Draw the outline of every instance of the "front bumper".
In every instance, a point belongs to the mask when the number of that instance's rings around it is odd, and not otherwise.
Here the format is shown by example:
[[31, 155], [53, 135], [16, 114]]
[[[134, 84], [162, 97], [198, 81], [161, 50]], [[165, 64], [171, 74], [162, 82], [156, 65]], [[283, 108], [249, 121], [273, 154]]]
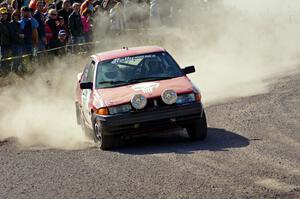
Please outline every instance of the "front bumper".
[[156, 129], [163, 129], [184, 126], [193, 122], [201, 118], [203, 111], [203, 107], [201, 103], [192, 103], [194, 104], [181, 105], [170, 107], [163, 107], [163, 108], [145, 112], [128, 113], [124, 114], [104, 116], [100, 115], [96, 115], [96, 122], [100, 122], [101, 130], [104, 135], [134, 134], [138, 134]]

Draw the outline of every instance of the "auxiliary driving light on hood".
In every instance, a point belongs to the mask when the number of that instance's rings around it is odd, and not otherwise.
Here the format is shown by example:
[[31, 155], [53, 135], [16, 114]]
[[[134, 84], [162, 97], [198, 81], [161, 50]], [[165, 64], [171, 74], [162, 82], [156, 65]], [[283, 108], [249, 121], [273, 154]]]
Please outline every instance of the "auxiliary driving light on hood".
[[136, 94], [132, 97], [131, 102], [131, 103], [134, 108], [139, 110], [145, 108], [147, 104], [147, 100], [145, 96], [141, 94]]
[[177, 93], [173, 90], [169, 89], [164, 91], [163, 92], [161, 95], [163, 102], [169, 105], [176, 103], [177, 99]]

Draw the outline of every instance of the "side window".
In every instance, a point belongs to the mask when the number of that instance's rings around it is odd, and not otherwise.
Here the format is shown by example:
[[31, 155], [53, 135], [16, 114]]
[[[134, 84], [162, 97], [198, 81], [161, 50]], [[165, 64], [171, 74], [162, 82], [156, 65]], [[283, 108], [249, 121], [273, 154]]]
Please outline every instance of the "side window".
[[85, 83], [89, 81], [87, 81], [88, 73], [89, 65], [87, 64], [84, 69], [83, 72], [81, 82]]
[[87, 82], [93, 82], [94, 73], [95, 69], [95, 63], [96, 62], [92, 61], [89, 66], [87, 77]]
[[83, 73], [81, 82], [85, 82], [83, 83], [89, 82], [93, 82], [93, 78], [95, 67], [95, 63], [96, 62], [92, 61], [90, 63], [86, 65], [84, 70]]

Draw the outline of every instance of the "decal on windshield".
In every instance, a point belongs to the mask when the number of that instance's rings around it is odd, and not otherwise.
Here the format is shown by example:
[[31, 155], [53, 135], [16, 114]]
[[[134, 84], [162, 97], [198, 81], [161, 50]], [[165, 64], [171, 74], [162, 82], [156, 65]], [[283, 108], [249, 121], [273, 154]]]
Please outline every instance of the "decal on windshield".
[[141, 60], [147, 58], [154, 58], [157, 56], [154, 54], [150, 55], [143, 55], [131, 57], [126, 57], [113, 59], [111, 62], [112, 64], [116, 64], [129, 62], [135, 62], [137, 60]]

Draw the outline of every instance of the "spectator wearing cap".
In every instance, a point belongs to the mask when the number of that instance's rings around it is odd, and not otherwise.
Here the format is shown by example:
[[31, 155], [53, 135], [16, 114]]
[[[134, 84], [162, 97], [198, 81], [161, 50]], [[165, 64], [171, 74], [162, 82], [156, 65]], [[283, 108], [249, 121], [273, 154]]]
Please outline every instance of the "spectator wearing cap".
[[62, 4], [62, 9], [58, 11], [58, 15], [62, 17], [63, 17], [65, 23], [68, 28], [68, 19], [71, 14], [73, 11], [71, 7], [71, 5], [70, 0], [64, 0]]
[[[1, 16], [0, 23], [0, 36], [1, 54], [2, 58], [6, 58], [9, 57], [11, 47], [10, 34], [9, 29], [8, 12], [6, 8], [5, 7], [1, 7], [0, 10], [0, 18]], [[2, 71], [6, 72], [9, 70], [8, 65], [9, 64], [8, 61], [3, 61], [1, 64]]]
[[59, 42], [58, 47], [62, 47], [66, 46], [68, 39], [67, 40], [67, 35], [66, 31], [62, 29], [62, 30], [59, 31], [58, 36]]
[[45, 23], [45, 17], [43, 13], [44, 7], [44, 2], [40, 0], [40, 1], [37, 2], [36, 6], [36, 10], [33, 16], [33, 18], [37, 20], [39, 24], [38, 31], [39, 42], [38, 43], [38, 50], [41, 51], [45, 50], [45, 47], [47, 42], [45, 32], [45, 26], [44, 21]]
[[[12, 14], [12, 19], [9, 24], [9, 28], [11, 39], [11, 43], [12, 55], [13, 57], [17, 57], [22, 55], [22, 49], [24, 42], [24, 34], [22, 33], [19, 21], [20, 19], [20, 12], [17, 10], [15, 10]], [[21, 63], [21, 59], [17, 59], [13, 60], [13, 71], [17, 72], [18, 71], [18, 67]]]
[[73, 6], [73, 11], [71, 15], [69, 17], [69, 32], [70, 30], [72, 44], [76, 44], [85, 42], [84, 41], [83, 32], [83, 27], [80, 14], [79, 15], [80, 8], [80, 4], [78, 3], [74, 3]]
[[33, 52], [33, 47], [38, 45], [38, 29], [39, 25], [38, 21], [31, 16], [31, 10], [27, 7], [22, 7], [21, 10], [21, 15], [20, 26], [21, 30], [24, 35], [24, 40], [23, 53], [28, 54], [32, 54]]
[[59, 30], [57, 26], [58, 21], [57, 17], [58, 17], [56, 9], [50, 9], [48, 12], [48, 18], [45, 23], [46, 29], [47, 38], [48, 44], [48, 49], [55, 48], [58, 46], [58, 32]]

